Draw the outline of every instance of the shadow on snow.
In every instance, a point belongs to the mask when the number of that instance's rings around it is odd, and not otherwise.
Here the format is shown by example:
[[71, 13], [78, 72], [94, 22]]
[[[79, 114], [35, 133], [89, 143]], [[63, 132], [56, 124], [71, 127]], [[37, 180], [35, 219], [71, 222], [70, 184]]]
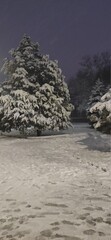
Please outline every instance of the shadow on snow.
[[83, 134], [81, 133], [87, 133], [86, 137], [78, 141], [77, 142], [82, 145], [86, 145], [87, 147], [87, 149], [91, 150], [95, 150], [103, 152], [111, 152], [111, 136], [106, 134], [100, 133], [102, 132], [97, 131], [89, 126], [88, 124], [84, 125], [81, 125], [80, 127], [80, 125], [76, 127], [76, 124], [75, 127], [74, 132], [79, 134], [79, 133]]

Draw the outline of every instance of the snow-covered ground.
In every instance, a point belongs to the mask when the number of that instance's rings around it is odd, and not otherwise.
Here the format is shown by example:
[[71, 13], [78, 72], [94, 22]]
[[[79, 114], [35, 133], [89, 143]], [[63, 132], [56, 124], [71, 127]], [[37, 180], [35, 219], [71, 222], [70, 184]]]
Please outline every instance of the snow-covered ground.
[[24, 139], [0, 135], [0, 240], [7, 240], [5, 239], [16, 240], [20, 239], [27, 240], [48, 240], [52, 239], [56, 240], [111, 240], [111, 151], [111, 140], [110, 136], [102, 134], [93, 130], [86, 124], [74, 124], [74, 129], [62, 132], [58, 135], [49, 135], [47, 134], [38, 138], [32, 137]]

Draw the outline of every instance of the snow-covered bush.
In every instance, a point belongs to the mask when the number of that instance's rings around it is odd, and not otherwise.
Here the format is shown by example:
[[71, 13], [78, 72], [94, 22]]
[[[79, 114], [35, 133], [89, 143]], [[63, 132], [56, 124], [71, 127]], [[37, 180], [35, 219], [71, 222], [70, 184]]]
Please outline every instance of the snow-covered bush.
[[24, 36], [22, 40], [17, 48], [10, 51], [11, 57], [10, 59], [6, 59], [3, 68], [4, 73], [7, 75], [7, 79], [2, 85], [2, 90], [0, 100], [0, 128], [5, 131], [9, 131], [13, 128], [24, 131], [26, 129], [30, 127], [34, 127], [39, 133], [44, 130], [49, 129], [57, 130], [66, 128], [70, 119], [70, 115], [73, 108], [72, 104], [70, 102], [70, 98], [69, 91], [67, 85], [64, 81], [64, 77], [61, 70], [58, 66], [58, 62], [50, 60], [49, 56], [40, 54], [39, 47], [38, 43], [34, 44], [31, 40], [30, 37]]
[[100, 101], [95, 104], [95, 105], [91, 107], [89, 111], [89, 115], [88, 117], [91, 123], [95, 129], [108, 133], [111, 133], [111, 87], [108, 92], [104, 95], [101, 97]]

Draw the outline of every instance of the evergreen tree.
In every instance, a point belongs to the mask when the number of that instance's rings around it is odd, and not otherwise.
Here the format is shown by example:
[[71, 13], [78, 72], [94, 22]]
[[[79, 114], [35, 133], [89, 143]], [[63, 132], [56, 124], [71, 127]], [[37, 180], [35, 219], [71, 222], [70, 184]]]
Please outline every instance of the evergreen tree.
[[57, 130], [66, 128], [70, 119], [70, 115], [73, 108], [72, 104], [70, 104], [70, 98], [69, 91], [67, 85], [64, 81], [64, 77], [61, 70], [58, 66], [58, 62], [50, 60], [49, 56], [40, 54], [39, 47], [38, 43], [34, 44], [31, 40], [30, 37], [24, 36], [22, 40], [17, 48], [10, 51], [11, 57], [10, 59], [6, 59], [2, 70], [7, 75], [7, 79], [2, 85], [3, 90], [0, 99], [0, 125], [2, 130], [7, 131], [11, 131], [12, 128], [18, 129], [23, 131], [30, 127], [34, 127], [39, 135], [43, 130], [50, 129]]
[[88, 110], [99, 101], [105, 92], [105, 87], [101, 80], [99, 78], [92, 89], [91, 94], [89, 98], [88, 105], [88, 109], [86, 110]]
[[93, 106], [90, 108], [89, 113], [89, 119], [93, 127], [98, 130], [108, 133], [111, 133], [111, 88], [110, 88], [107, 93], [102, 96], [99, 102], [98, 102]]

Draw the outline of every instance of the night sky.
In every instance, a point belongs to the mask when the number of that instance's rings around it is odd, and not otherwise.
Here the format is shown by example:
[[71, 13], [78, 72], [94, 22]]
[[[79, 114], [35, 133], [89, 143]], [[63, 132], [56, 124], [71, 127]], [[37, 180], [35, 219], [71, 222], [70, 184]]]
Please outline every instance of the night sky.
[[79, 62], [81, 61], [81, 57], [85, 55], [91, 55], [108, 50], [110, 50], [111, 36], [111, 0], [0, 0], [0, 66], [2, 63], [3, 58], [7, 57], [10, 49], [17, 47], [17, 46], [23, 35], [25, 33], [31, 37], [34, 42], [39, 42], [42, 54], [49, 54], [51, 59], [55, 60], [56, 58], [59, 62], [59, 65], [62, 69], [67, 81], [71, 76], [74, 76], [79, 66]]

